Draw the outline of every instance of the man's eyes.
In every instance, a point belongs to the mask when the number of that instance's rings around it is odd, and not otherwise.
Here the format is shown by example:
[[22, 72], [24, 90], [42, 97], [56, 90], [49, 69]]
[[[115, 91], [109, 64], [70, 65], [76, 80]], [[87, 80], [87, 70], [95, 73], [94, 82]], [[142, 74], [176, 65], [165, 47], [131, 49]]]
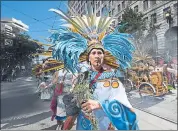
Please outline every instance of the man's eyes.
[[[102, 54], [102, 52], [98, 52], [96, 53], [100, 55]], [[93, 56], [94, 54], [95, 56], [96, 52], [92, 52]]]
[[93, 55], [97, 54], [95, 53], [97, 52], [92, 52]]

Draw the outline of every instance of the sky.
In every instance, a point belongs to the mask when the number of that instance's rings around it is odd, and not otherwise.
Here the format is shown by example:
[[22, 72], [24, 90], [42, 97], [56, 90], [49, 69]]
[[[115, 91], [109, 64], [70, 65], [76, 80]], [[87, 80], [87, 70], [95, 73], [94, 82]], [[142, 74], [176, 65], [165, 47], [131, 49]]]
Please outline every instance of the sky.
[[47, 11], [51, 8], [55, 8], [55, 9], [59, 8], [65, 12], [67, 12], [67, 6], [68, 1], [2, 1], [1, 4], [1, 18], [12, 18], [12, 17], [18, 20], [20, 20], [25, 24], [29, 26], [29, 31], [26, 33], [30, 35], [32, 39], [36, 39], [43, 43], [49, 44], [48, 43], [45, 39], [50, 36], [50, 33], [47, 31], [50, 29], [56, 29], [60, 24], [60, 17], [56, 14], [53, 12]]

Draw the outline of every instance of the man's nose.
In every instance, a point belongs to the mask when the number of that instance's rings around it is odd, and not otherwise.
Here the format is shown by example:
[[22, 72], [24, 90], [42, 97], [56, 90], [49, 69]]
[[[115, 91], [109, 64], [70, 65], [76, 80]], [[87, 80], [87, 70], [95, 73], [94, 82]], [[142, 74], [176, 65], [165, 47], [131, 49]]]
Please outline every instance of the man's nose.
[[99, 59], [99, 53], [98, 55], [96, 52], [95, 57], [98, 57]]

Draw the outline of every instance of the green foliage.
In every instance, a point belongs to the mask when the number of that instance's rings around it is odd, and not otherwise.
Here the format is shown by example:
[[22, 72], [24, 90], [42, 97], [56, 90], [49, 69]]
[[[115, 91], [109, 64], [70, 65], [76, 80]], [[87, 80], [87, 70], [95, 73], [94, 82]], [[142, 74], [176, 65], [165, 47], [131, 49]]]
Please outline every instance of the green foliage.
[[30, 39], [31, 38], [30, 35], [25, 32], [21, 34], [19, 34], [19, 36], [20, 38], [25, 39]]
[[119, 32], [124, 32], [134, 34], [132, 33], [138, 32], [138, 36], [142, 35], [142, 31], [146, 30], [146, 24], [143, 19], [143, 14], [139, 12], [136, 12], [132, 9], [127, 7], [125, 10], [123, 16], [122, 14], [122, 18], [121, 23], [129, 23]]
[[[90, 76], [84, 73], [81, 73], [77, 78], [78, 80], [73, 90], [73, 92], [77, 98], [78, 102], [77, 102], [78, 107], [80, 107], [82, 102], [84, 101], [82, 100], [94, 99], [93, 96], [92, 92], [91, 94], [91, 89], [89, 87], [89, 83], [88, 76]], [[90, 120], [92, 124], [93, 130], [97, 130], [99, 129], [98, 122], [98, 121], [95, 116], [93, 112], [85, 115], [88, 115]]]
[[[17, 63], [29, 65], [29, 64], [32, 60], [31, 54], [32, 56], [32, 54], [37, 52], [37, 48], [39, 48], [39, 46], [35, 43], [30, 40], [29, 41], [30, 37], [27, 33], [22, 34], [16, 35], [16, 38], [12, 38], [13, 42], [13, 46], [4, 46], [4, 47], [1, 51], [1, 53], [2, 63], [4, 63], [2, 68], [6, 68], [6, 65], [15, 66]], [[4, 42], [4, 39], [7, 39], [7, 36], [2, 34], [1, 33], [2, 42]]]
[[35, 39], [32, 40], [39, 42], [39, 40]]

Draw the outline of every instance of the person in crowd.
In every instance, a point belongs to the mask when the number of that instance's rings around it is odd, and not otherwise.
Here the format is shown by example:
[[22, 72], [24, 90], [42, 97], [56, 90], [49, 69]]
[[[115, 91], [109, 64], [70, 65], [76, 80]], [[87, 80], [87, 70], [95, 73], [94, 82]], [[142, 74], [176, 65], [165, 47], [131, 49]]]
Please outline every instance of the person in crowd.
[[[128, 68], [132, 59], [132, 53], [135, 49], [131, 41], [132, 37], [130, 34], [123, 33], [119, 33], [120, 25], [116, 27], [112, 32], [106, 33], [106, 31], [109, 27], [112, 22], [112, 18], [100, 17], [96, 17], [96, 14], [89, 14], [85, 17], [92, 20], [91, 24], [87, 26], [85, 22], [88, 20], [78, 16], [79, 20], [67, 16], [59, 10], [53, 9], [49, 9], [62, 16], [70, 25], [70, 27], [61, 27], [58, 32], [53, 33], [53, 41], [54, 46], [53, 53], [53, 57], [54, 59], [63, 61], [66, 69], [70, 71], [76, 76], [75, 80], [73, 82], [74, 87], [71, 93], [64, 96], [63, 101], [65, 105], [66, 115], [67, 117], [65, 121], [62, 129], [67, 130], [72, 128], [73, 122], [77, 119], [76, 130], [109, 130], [113, 129], [120, 130], [139, 130], [138, 125], [137, 116], [132, 106], [128, 100], [125, 90], [125, 88], [122, 83], [118, 78], [120, 74], [118, 71], [118, 67], [124, 69]], [[85, 61], [87, 61], [89, 66], [86, 71], [82, 72], [79, 67], [79, 60], [83, 56], [81, 55], [85, 55]], [[76, 96], [78, 97], [76, 99], [69, 96], [79, 91], [84, 92]], [[104, 68], [105, 65], [111, 68]], [[79, 22], [83, 22], [82, 24]], [[72, 98], [71, 100], [68, 98]]]
[[70, 89], [72, 86], [71, 82], [72, 78], [72, 74], [63, 68], [64, 69], [59, 70], [55, 72], [53, 77], [52, 84], [56, 85], [55, 86], [54, 92], [51, 103], [50, 107], [53, 113], [51, 120], [53, 121], [54, 119], [54, 117], [57, 121], [57, 127], [58, 125], [57, 129], [59, 129], [63, 127], [64, 119], [65, 121], [66, 117], [65, 105], [62, 100], [63, 96], [68, 92], [71, 90]]

